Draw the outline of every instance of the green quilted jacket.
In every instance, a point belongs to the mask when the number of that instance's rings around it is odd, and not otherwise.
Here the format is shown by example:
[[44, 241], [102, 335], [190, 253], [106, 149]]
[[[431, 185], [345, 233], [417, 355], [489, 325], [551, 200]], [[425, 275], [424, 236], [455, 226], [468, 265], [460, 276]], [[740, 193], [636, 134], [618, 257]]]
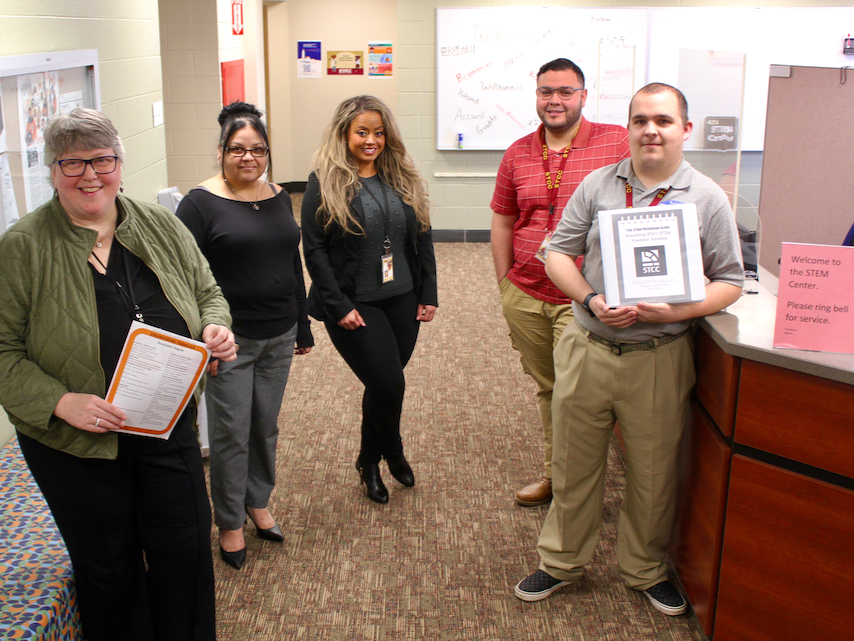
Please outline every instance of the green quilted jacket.
[[[16, 429], [50, 447], [84, 458], [115, 458], [117, 454], [117, 434], [99, 434], [78, 430], [52, 414], [60, 398], [67, 392], [88, 393], [104, 397], [107, 382], [100, 363], [99, 330], [92, 274], [87, 261], [96, 241], [96, 231], [73, 225], [55, 197], [8, 229], [0, 239], [0, 402]], [[118, 195], [117, 200], [121, 221], [114, 237], [155, 272], [167, 297], [184, 319], [194, 339], [200, 340], [203, 328], [209, 324], [231, 326], [229, 309], [192, 235], [175, 216], [162, 207]]]

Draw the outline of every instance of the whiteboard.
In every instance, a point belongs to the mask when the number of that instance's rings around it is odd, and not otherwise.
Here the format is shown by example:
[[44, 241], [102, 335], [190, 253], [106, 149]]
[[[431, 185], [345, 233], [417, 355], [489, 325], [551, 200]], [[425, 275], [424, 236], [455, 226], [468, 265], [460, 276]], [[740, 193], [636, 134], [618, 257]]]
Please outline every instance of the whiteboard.
[[459, 149], [458, 138], [462, 133], [462, 149], [503, 150], [520, 137], [534, 130], [540, 123], [535, 106], [536, 72], [542, 64], [559, 57], [569, 58], [583, 70], [588, 95], [583, 114], [588, 120], [625, 125], [629, 101], [635, 90], [644, 84], [645, 73], [648, 11], [644, 9], [582, 9], [566, 7], [498, 7], [494, 8], [437, 8], [437, 149]]
[[[626, 48], [633, 50], [633, 91], [652, 81], [678, 85], [680, 50], [705, 50], [745, 54], [744, 100], [741, 126], [743, 150], [761, 150], [763, 146], [770, 65], [841, 67], [854, 64], [854, 56], [842, 54], [842, 39], [854, 32], [854, 7], [765, 7], [761, 8], [689, 7], [665, 8], [481, 7], [477, 8], [437, 8], [437, 117], [436, 144], [438, 149], [458, 149], [457, 135], [463, 133], [463, 149], [502, 150], [540, 124], [535, 108], [535, 73], [542, 64], [560, 56], [575, 61], [585, 73], [588, 98], [583, 114], [590, 120], [626, 125], [628, 109], [622, 109], [620, 98], [628, 83], [624, 82], [615, 92], [611, 77], [626, 80]], [[810, 100], [810, 96], [793, 96], [793, 100]]]

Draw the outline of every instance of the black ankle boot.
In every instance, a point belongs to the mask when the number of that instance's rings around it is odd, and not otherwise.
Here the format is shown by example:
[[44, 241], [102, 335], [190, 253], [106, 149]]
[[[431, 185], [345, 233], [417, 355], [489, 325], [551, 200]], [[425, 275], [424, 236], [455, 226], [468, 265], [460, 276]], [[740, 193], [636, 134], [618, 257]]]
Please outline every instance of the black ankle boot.
[[394, 461], [390, 460], [387, 460], [389, 470], [394, 478], [404, 486], [411, 487], [415, 485], [415, 480], [413, 471], [404, 456], [399, 457], [401, 458]]
[[359, 472], [361, 481], [366, 487], [367, 495], [370, 500], [379, 503], [387, 503], [389, 499], [389, 494], [381, 478], [378, 464], [362, 465], [357, 459], [356, 464], [356, 468]]

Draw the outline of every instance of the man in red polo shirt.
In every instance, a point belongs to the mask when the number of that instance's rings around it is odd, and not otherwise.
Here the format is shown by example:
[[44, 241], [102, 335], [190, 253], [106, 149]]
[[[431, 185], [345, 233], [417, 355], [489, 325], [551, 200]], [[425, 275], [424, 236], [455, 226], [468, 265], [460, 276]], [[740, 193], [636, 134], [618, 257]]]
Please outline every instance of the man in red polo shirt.
[[548, 242], [570, 197], [580, 183], [591, 171], [617, 162], [630, 156], [625, 127], [590, 122], [581, 115], [587, 96], [582, 69], [566, 58], [558, 58], [542, 66], [537, 73], [536, 108], [542, 123], [536, 131], [518, 140], [507, 149], [500, 166], [492, 203], [491, 245], [504, 315], [509, 326], [512, 345], [520, 352], [523, 369], [538, 383], [538, 406], [542, 421], [545, 445], [545, 468], [540, 479], [518, 491], [515, 496], [517, 503], [524, 506], [547, 504], [552, 498], [551, 466], [552, 450], [551, 400], [555, 377], [552, 352], [572, 314], [571, 302], [547, 277], [544, 266]]

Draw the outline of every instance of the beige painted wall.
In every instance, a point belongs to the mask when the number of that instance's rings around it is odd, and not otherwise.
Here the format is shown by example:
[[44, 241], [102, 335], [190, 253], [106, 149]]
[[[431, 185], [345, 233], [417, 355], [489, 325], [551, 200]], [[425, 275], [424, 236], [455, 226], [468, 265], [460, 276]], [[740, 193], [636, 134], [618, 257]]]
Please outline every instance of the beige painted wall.
[[[398, 2], [391, 0], [289, 0], [267, 4], [268, 72], [270, 83], [269, 117], [275, 181], [280, 182], [305, 181], [308, 175], [312, 156], [319, 145], [323, 131], [341, 101], [354, 95], [371, 94], [381, 98], [395, 114], [398, 108], [399, 62], [398, 35]], [[328, 50], [363, 50], [366, 59], [369, 41], [391, 41], [394, 45], [395, 76], [389, 78], [370, 78], [366, 76], [323, 76], [319, 79], [296, 79], [297, 44], [298, 40], [321, 40], [324, 59]]]
[[262, 0], [244, 0], [244, 34], [232, 34], [230, 0], [159, 0], [161, 15], [160, 25], [165, 111], [166, 146], [168, 157], [168, 178], [170, 186], [177, 186], [182, 194], [217, 172], [216, 151], [220, 129], [217, 120], [222, 104], [221, 62], [244, 59], [245, 99], [266, 111], [266, 92], [264, 77]]
[[191, 0], [160, 0], [160, 23], [166, 142], [169, 186], [177, 186], [182, 194], [215, 172], [214, 152], [216, 148], [217, 132], [216, 118], [221, 108], [221, 90], [217, 28], [217, 8], [214, 2], [195, 2]]
[[153, 127], [152, 104], [162, 99], [158, 0], [138, 0], [118, 2], [114, 0], [80, 0], [73, 2], [62, 0], [4, 0], [0, 5], [0, 55], [17, 55], [63, 50], [98, 49], [102, 110], [115, 124], [125, 144], [127, 155], [123, 176], [126, 194], [145, 200], [154, 200], [157, 192], [167, 184], [165, 139], [163, 126]]

